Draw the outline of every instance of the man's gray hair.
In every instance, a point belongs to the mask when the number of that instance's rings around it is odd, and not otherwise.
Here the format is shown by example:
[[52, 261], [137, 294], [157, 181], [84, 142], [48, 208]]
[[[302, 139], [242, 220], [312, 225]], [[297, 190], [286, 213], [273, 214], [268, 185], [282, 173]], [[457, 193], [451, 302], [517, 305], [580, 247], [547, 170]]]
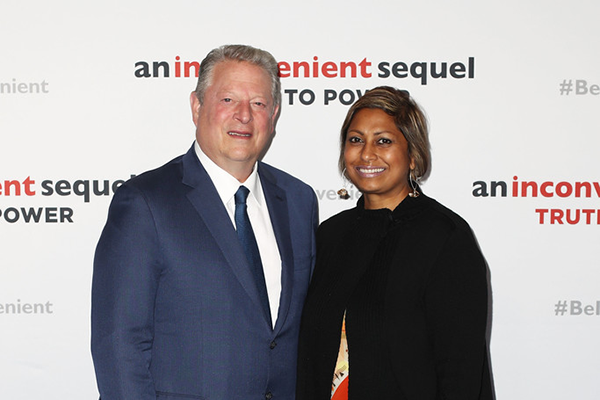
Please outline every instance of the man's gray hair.
[[268, 73], [271, 79], [272, 98], [274, 102], [273, 106], [273, 110], [281, 104], [281, 88], [277, 61], [270, 53], [264, 50], [245, 45], [224, 45], [210, 51], [201, 63], [195, 94], [202, 105], [205, 93], [212, 80], [215, 66], [221, 62], [230, 60], [235, 61], [244, 61], [260, 67]]

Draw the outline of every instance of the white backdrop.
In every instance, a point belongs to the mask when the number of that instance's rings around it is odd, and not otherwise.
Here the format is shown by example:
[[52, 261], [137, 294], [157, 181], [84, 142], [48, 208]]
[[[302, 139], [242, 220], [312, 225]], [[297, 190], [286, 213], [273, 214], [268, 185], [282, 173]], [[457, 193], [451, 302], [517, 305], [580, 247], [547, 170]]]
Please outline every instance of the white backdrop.
[[[490, 267], [493, 292], [492, 364], [498, 400], [563, 399], [589, 400], [598, 398], [600, 307], [598, 245], [600, 237], [599, 131], [600, 79], [600, 3], [593, 1], [549, 2], [540, 0], [422, 2], [372, 0], [366, 3], [352, 0], [287, 2], [119, 1], [92, 2], [63, 0], [2, 1], [0, 15], [0, 399], [95, 399], [97, 394], [89, 349], [89, 309], [93, 251], [105, 220], [113, 184], [164, 163], [189, 149], [195, 135], [187, 100], [196, 78], [184, 76], [184, 62], [200, 61], [210, 49], [226, 43], [243, 43], [266, 48], [281, 62], [309, 62], [310, 76], [283, 77], [284, 103], [276, 138], [265, 160], [307, 181], [320, 196], [321, 220], [354, 205], [355, 199], [344, 201], [332, 195], [342, 184], [336, 168], [338, 133], [353, 93], [384, 84], [408, 89], [430, 116], [434, 171], [422, 189], [463, 216], [472, 225]], [[169, 65], [169, 76], [161, 69], [156, 77], [138, 77], [143, 62], [149, 64], [151, 76], [155, 61]], [[345, 61], [358, 64], [356, 77], [333, 71]], [[493, 181], [507, 184], [505, 197], [499, 188], [492, 192]], [[537, 186], [537, 191], [522, 188], [523, 181]], [[445, 64], [445, 77], [434, 78], [431, 71], [442, 72]], [[575, 188], [584, 184], [590, 189], [579, 193]], [[327, 104], [325, 94], [337, 96]]]

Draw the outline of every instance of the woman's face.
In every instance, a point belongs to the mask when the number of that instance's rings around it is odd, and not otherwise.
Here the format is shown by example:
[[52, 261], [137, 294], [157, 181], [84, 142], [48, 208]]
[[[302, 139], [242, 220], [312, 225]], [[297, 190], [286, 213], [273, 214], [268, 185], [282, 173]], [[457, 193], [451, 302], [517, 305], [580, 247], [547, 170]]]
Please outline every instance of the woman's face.
[[346, 139], [344, 154], [347, 174], [354, 185], [364, 194], [365, 208], [372, 209], [387, 208], [393, 210], [408, 194], [411, 190], [408, 180], [408, 176], [410, 169], [414, 168], [414, 162], [408, 155], [408, 143], [401, 131], [397, 129], [392, 116], [380, 109], [365, 108], [356, 112], [349, 126]]

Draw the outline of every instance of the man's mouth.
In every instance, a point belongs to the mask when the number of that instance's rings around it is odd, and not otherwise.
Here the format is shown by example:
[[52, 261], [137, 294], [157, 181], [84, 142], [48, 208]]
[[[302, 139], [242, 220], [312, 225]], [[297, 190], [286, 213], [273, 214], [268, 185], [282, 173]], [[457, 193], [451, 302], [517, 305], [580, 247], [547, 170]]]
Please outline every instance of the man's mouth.
[[238, 137], [250, 137], [253, 136], [249, 133], [237, 132], [233, 131], [229, 131], [228, 134], [228, 135]]

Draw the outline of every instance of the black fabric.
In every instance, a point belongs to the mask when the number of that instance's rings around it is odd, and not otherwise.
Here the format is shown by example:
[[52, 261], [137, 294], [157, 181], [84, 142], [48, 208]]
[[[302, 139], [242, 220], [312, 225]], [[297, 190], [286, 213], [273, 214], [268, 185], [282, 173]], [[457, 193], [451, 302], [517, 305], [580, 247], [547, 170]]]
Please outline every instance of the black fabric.
[[343, 212], [322, 223], [317, 234], [317, 263], [305, 305], [300, 333], [297, 400], [330, 399], [332, 377], [339, 347], [342, 319], [346, 310], [346, 328], [349, 352], [349, 400], [366, 399], [432, 400], [443, 399], [492, 399], [486, 341], [487, 303], [487, 267], [469, 227], [462, 218], [427, 196], [423, 195], [416, 198], [407, 197], [395, 210], [365, 210], [362, 197], [355, 208]]

